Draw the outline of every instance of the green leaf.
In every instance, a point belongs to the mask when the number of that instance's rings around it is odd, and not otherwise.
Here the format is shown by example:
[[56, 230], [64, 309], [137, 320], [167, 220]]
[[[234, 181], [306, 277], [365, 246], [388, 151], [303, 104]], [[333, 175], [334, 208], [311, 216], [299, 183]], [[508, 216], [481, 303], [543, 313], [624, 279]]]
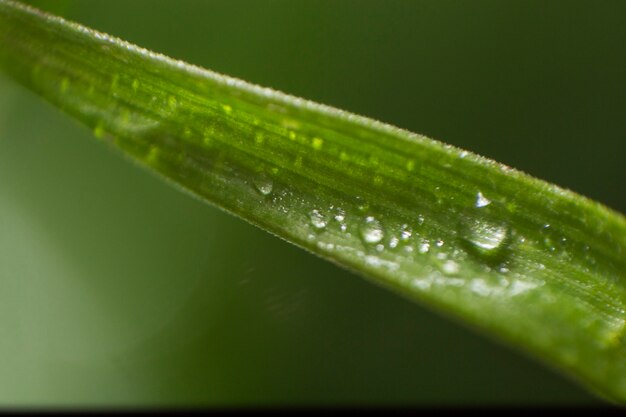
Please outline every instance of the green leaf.
[[479, 156], [379, 122], [263, 88], [158, 55], [122, 41], [7, 0], [0, 0], [0, 68], [18, 81], [90, 127], [97, 136], [185, 190], [295, 244], [380, 284], [520, 347], [564, 371], [597, 392], [620, 402], [626, 400], [625, 314], [626, 224], [624, 217], [595, 202]]

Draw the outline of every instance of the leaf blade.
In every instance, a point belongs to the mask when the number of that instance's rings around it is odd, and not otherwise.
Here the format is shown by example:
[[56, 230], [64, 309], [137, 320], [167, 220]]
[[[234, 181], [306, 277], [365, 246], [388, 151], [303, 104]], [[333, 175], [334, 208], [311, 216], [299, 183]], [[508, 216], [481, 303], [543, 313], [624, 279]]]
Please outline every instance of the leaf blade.
[[624, 399], [622, 350], [624, 290], [623, 286], [625, 222], [621, 216], [593, 202], [480, 157], [380, 123], [250, 85], [153, 54], [117, 40], [4, 1], [0, 5], [1, 66], [26, 85], [90, 126], [99, 136], [105, 135], [124, 151], [178, 184], [259, 226], [324, 257], [351, 268], [410, 297], [439, 307], [545, 356], [604, 391]]

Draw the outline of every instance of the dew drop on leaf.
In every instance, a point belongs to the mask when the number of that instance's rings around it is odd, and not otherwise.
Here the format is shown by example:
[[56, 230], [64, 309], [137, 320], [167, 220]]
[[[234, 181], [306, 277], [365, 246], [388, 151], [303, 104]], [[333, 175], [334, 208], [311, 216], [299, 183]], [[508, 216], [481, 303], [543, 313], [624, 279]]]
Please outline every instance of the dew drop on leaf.
[[393, 249], [402, 245], [408, 244], [413, 234], [412, 230], [411, 230], [407, 224], [402, 224], [397, 230], [397, 232], [391, 235], [389, 239], [389, 247]]
[[419, 252], [423, 254], [428, 253], [430, 249], [430, 243], [427, 241], [423, 241], [419, 246]]
[[408, 242], [412, 236], [413, 233], [409, 226], [405, 224], [401, 226], [400, 235], [399, 237], [401, 242]]
[[444, 262], [441, 268], [444, 273], [448, 275], [453, 275], [458, 273], [460, 269], [459, 265], [455, 261], [449, 260], [445, 262]]
[[495, 223], [485, 220], [472, 219], [462, 223], [462, 227], [460, 231], [461, 237], [478, 253], [484, 255], [494, 255], [500, 252], [506, 245], [509, 234], [509, 228], [505, 224]]
[[265, 174], [261, 174], [254, 180], [254, 184], [259, 193], [265, 196], [270, 195], [273, 190], [273, 183], [272, 179]]
[[344, 210], [342, 208], [338, 207], [337, 207], [334, 212], [334, 219], [338, 222], [343, 222], [345, 219], [346, 214]]
[[346, 213], [344, 209], [340, 207], [331, 207], [332, 215], [331, 213], [332, 219], [339, 224], [339, 227], [342, 232], [346, 232], [347, 230], [347, 225], [345, 222], [346, 217]]
[[361, 236], [364, 241], [369, 244], [377, 244], [383, 239], [384, 235], [383, 229], [381, 224], [375, 217], [371, 216], [367, 216], [364, 221], [360, 228]]
[[309, 216], [310, 222], [313, 227], [318, 230], [322, 230], [326, 228], [328, 222], [325, 216], [319, 210], [315, 209], [314, 209], [309, 212]]

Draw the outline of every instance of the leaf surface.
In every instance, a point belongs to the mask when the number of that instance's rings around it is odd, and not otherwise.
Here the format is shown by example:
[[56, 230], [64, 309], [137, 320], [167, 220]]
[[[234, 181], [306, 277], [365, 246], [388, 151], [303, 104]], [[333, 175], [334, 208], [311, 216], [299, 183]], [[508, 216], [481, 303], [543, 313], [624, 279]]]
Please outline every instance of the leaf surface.
[[99, 138], [186, 191], [315, 254], [350, 269], [375, 282], [529, 351], [605, 396], [621, 401], [626, 399], [625, 321], [626, 219], [601, 204], [472, 153], [379, 122], [254, 85], [159, 55], [112, 37], [7, 0], [0, 0], [0, 68], [31, 90], [90, 127]]

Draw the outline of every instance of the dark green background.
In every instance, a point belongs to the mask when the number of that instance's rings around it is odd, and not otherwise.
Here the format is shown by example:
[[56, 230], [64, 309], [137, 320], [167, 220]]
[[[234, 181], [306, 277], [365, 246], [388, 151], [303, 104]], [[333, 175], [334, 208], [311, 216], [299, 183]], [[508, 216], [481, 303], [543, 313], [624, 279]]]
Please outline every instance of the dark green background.
[[[587, 404], [599, 401], [567, 380], [531, 360], [317, 258], [179, 192], [93, 140], [90, 132], [7, 80], [0, 77], [0, 405], [346, 404]], [[303, 0], [225, 1], [86, 0], [82, 1], [32, 1], [41, 7], [138, 44], [211, 69], [388, 122], [488, 156], [598, 200], [622, 212], [626, 211], [625, 181], [626, 73], [624, 54], [626, 1], [373, 1]]]

